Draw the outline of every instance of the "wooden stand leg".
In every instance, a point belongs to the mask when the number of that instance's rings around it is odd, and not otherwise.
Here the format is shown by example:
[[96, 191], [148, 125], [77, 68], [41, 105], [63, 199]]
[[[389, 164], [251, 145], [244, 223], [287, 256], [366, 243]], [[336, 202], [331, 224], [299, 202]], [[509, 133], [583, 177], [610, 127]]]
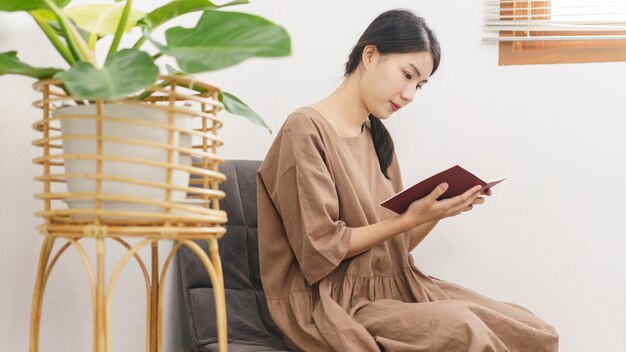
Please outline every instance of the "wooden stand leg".
[[228, 343], [227, 330], [225, 294], [224, 281], [222, 270], [221, 261], [219, 254], [218, 244], [216, 239], [210, 239], [208, 241], [210, 257], [214, 267], [220, 284], [219, 289], [219, 295], [215, 295], [218, 333], [219, 352], [226, 352]]
[[156, 325], [156, 339], [158, 348], [158, 352], [162, 352], [162, 340], [163, 336], [162, 332], [163, 328], [162, 320], [163, 314], [163, 300], [164, 294], [163, 289], [166, 282], [166, 278], [168, 270], [172, 260], [179, 249], [183, 244], [179, 241], [175, 241], [173, 246], [165, 260], [161, 270], [161, 274], [159, 279], [158, 292], [157, 296], [158, 298], [158, 303], [155, 314], [157, 314]]
[[39, 340], [41, 317], [41, 313], [44, 290], [45, 290], [45, 274], [49, 259], [54, 243], [54, 237], [46, 236], [42, 244], [39, 260], [32, 302], [30, 328], [30, 343], [29, 352], [39, 352]]
[[159, 267], [158, 241], [153, 241], [151, 247], [151, 280], [150, 305], [150, 316], [153, 318], [149, 321], [150, 327], [150, 352], [161, 352], [161, 342], [159, 336], [158, 321], [161, 313], [159, 310]]
[[[93, 347], [94, 352], [111, 352], [111, 301], [114, 285], [122, 269], [129, 258], [134, 256], [143, 271], [146, 282], [147, 294], [147, 352], [162, 352], [162, 309], [163, 285], [167, 270], [178, 249], [183, 245], [189, 247], [201, 261], [210, 277], [213, 288], [215, 303], [219, 352], [227, 352], [227, 326], [224, 281], [217, 240], [208, 240], [209, 250], [208, 256], [201, 247], [191, 240], [178, 240], [168, 256], [160, 274], [159, 267], [158, 240], [147, 239], [131, 247], [123, 241], [119, 240], [128, 250], [113, 272], [108, 285], [105, 281], [105, 237], [96, 238], [96, 269], [95, 274], [89, 264], [88, 256], [76, 241], [72, 239], [50, 260], [55, 238], [47, 235], [42, 245], [33, 295], [30, 330], [30, 352], [39, 352], [39, 339], [42, 305], [47, 278], [56, 261], [69, 245], [74, 245], [83, 259], [92, 289], [94, 334]], [[136, 253], [139, 249], [151, 243], [152, 257], [152, 276], [148, 279], [148, 272], [141, 259]]]
[[96, 243], [97, 280], [96, 289], [95, 328], [94, 335], [96, 350], [98, 352], [107, 352], [107, 346], [110, 342], [107, 339], [106, 329], [108, 324], [106, 320], [105, 311], [105, 258], [104, 238], [97, 238]]

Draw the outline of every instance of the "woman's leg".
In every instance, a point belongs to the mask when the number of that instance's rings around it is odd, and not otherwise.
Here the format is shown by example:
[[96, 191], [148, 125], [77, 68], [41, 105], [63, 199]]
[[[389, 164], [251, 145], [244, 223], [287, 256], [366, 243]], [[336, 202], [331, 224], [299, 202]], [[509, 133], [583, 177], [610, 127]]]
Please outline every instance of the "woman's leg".
[[522, 323], [499, 312], [472, 302], [457, 300], [449, 300], [420, 303], [408, 303], [392, 300], [378, 300], [369, 303], [352, 312], [354, 319], [365, 327], [375, 338], [381, 349], [387, 352], [404, 351], [444, 351], [448, 352], [463, 351], [477, 352], [494, 351], [530, 351], [534, 352], [549, 351], [556, 351], [558, 338], [552, 333]]

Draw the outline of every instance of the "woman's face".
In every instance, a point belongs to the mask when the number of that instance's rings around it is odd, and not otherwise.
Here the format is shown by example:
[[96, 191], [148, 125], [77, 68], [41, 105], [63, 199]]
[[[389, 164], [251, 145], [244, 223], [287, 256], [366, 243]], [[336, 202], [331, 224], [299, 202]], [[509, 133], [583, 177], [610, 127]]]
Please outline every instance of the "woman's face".
[[391, 54], [381, 55], [374, 46], [367, 46], [364, 50], [362, 58], [361, 93], [364, 103], [369, 112], [378, 118], [386, 119], [394, 112], [412, 102], [417, 91], [425, 85], [433, 69], [433, 59], [430, 52], [421, 52], [398, 54]]

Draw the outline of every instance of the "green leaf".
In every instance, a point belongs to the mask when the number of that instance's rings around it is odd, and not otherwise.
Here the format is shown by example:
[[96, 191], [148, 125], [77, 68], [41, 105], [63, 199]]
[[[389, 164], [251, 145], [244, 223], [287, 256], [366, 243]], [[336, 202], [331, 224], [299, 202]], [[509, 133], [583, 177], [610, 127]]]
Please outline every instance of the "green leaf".
[[[47, 8], [47, 6], [43, 0], [0, 0], [0, 11], [7, 11], [11, 12], [16, 11], [27, 11]], [[57, 6], [61, 8], [67, 5], [71, 0], [52, 0]]]
[[227, 92], [223, 92], [219, 97], [219, 100], [224, 104], [226, 111], [227, 111], [233, 114], [245, 117], [253, 123], [268, 129], [271, 135], [272, 131], [262, 118], [247, 105], [235, 96]]
[[[276, 57], [290, 55], [290, 38], [285, 29], [259, 16], [242, 13], [206, 10], [195, 27], [190, 29], [179, 27], [170, 28], [166, 31], [167, 47], [152, 40], [151, 41], [164, 53], [175, 57], [181, 69], [190, 73], [195, 73], [216, 70], [234, 65], [252, 57]], [[145, 30], [143, 35], [147, 35]]]
[[61, 71], [61, 69], [53, 68], [39, 68], [33, 67], [22, 62], [17, 57], [17, 52], [13, 51], [0, 53], [0, 75], [10, 74], [23, 75], [32, 77], [40, 80], [50, 78], [57, 72]]
[[176, 0], [156, 9], [149, 13], [142, 19], [137, 24], [151, 31], [166, 22], [176, 17], [189, 13], [214, 8], [219, 8], [243, 4], [248, 4], [249, 0], [236, 0], [223, 5], [216, 5], [210, 1], [206, 0]]
[[[90, 33], [95, 33], [102, 36], [107, 34], [114, 35], [123, 12], [123, 7], [114, 5], [104, 4], [95, 4], [93, 5], [87, 5], [77, 6], [64, 10], [65, 14], [71, 19], [75, 21], [77, 25]], [[128, 32], [134, 27], [138, 20], [144, 17], [145, 13], [135, 10], [131, 10], [128, 21], [123, 32]]]
[[60, 72], [55, 76], [64, 80], [66, 86], [71, 94], [86, 99], [115, 99], [124, 97], [151, 85], [156, 81], [159, 72], [151, 57], [147, 53], [134, 49], [123, 49], [110, 57], [105, 63], [103, 69], [98, 69], [85, 62], [79, 62], [75, 64], [66, 72]]

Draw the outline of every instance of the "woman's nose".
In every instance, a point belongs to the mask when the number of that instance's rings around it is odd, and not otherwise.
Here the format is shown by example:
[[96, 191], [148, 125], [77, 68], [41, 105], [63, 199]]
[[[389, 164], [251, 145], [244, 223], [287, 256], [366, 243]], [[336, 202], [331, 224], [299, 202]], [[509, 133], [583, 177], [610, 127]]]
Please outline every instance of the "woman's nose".
[[401, 98], [407, 102], [407, 104], [412, 102], [414, 98], [416, 93], [416, 89], [415, 87], [411, 85], [403, 90], [401, 94]]

